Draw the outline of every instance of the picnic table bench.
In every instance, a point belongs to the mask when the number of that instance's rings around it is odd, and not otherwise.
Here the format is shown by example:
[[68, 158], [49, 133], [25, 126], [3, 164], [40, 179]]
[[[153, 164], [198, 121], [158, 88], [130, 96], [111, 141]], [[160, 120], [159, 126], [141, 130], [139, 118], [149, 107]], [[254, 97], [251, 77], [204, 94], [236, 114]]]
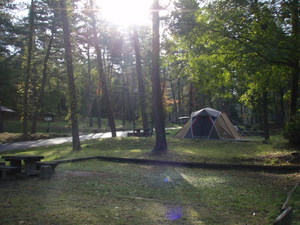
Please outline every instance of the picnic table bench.
[[50, 179], [54, 173], [55, 171], [55, 169], [58, 164], [57, 162], [53, 161], [47, 161], [49, 162], [45, 161], [47, 162], [37, 162], [37, 168], [40, 172], [40, 178], [43, 179]]
[[129, 132], [127, 136], [129, 137], [133, 136], [136, 137], [147, 137], [152, 136], [153, 132], [153, 129], [148, 129], [144, 130], [140, 128], [137, 128], [139, 129], [135, 129], [132, 133]]
[[58, 164], [59, 163], [52, 161], [48, 161], [50, 162], [37, 162], [37, 168], [39, 171], [41, 167], [44, 166], [50, 166], [52, 171], [53, 172], [54, 172], [56, 167]]
[[25, 175], [29, 176], [31, 175], [35, 175], [39, 174], [39, 171], [37, 169], [37, 162], [39, 162], [45, 157], [43, 156], [37, 156], [19, 155], [12, 155], [10, 156], [2, 156], [2, 157], [5, 161], [9, 161], [11, 167], [16, 167], [15, 171], [21, 173], [23, 168], [22, 166], [22, 162], [24, 162], [24, 171]]
[[7, 176], [8, 173], [11, 172], [16, 172], [18, 169], [18, 167], [12, 166], [8, 166], [4, 164], [0, 164], [0, 169], [1, 173], [0, 173], [2, 181], [3, 180], [5, 180]]

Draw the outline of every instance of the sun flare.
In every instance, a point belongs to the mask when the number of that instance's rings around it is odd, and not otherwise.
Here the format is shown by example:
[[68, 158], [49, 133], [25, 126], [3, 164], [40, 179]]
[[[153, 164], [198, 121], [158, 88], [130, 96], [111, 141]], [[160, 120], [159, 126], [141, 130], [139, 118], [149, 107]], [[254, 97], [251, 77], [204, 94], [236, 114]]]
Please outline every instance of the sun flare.
[[152, 1], [153, 0], [97, 0], [97, 4], [100, 8], [101, 16], [106, 20], [112, 23], [125, 28], [134, 25], [144, 25], [149, 24], [150, 20], [150, 9]]

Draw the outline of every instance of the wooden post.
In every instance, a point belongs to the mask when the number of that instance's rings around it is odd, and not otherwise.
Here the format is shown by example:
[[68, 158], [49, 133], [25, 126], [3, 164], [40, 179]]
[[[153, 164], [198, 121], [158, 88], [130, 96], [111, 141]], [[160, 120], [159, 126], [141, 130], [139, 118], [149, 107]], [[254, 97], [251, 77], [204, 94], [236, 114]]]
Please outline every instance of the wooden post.
[[3, 168], [1, 171], [1, 179], [4, 180], [6, 179], [6, 169]]
[[52, 174], [52, 167], [49, 165], [43, 165], [42, 167], [41, 165], [40, 172], [40, 178], [43, 179], [50, 179]]

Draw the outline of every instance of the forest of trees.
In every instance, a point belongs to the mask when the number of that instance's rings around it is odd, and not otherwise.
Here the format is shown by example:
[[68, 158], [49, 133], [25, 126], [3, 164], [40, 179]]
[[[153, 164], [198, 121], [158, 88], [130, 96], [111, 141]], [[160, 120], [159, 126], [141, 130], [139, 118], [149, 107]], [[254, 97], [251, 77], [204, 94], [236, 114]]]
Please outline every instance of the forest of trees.
[[[74, 137], [78, 136], [78, 120], [90, 120], [90, 126], [102, 127], [100, 122], [94, 126], [92, 117], [108, 119], [112, 135], [116, 137], [115, 119], [130, 121], [136, 118], [142, 120], [143, 130], [156, 126], [157, 149], [167, 149], [164, 134], [165, 121], [176, 123], [179, 116], [188, 116], [194, 111], [206, 107], [211, 107], [221, 111], [225, 111], [236, 124], [247, 125], [259, 124], [265, 132], [265, 139], [269, 138], [268, 125], [270, 121], [282, 124], [295, 118], [299, 110], [300, 27], [299, 16], [300, 6], [298, 0], [213, 0], [209, 1], [187, 0], [153, 1], [152, 26], [140, 26], [130, 27], [125, 31], [101, 18], [94, 0], [32, 0], [26, 3], [3, 0], [0, 5], [0, 104], [15, 110], [23, 122], [23, 133], [25, 138], [28, 133], [35, 133], [39, 117], [48, 112], [54, 113], [71, 121], [73, 140], [73, 149], [80, 149], [79, 139], [74, 142]], [[22, 16], [18, 15], [23, 9], [28, 9], [29, 14]], [[134, 105], [139, 110], [136, 117]]]

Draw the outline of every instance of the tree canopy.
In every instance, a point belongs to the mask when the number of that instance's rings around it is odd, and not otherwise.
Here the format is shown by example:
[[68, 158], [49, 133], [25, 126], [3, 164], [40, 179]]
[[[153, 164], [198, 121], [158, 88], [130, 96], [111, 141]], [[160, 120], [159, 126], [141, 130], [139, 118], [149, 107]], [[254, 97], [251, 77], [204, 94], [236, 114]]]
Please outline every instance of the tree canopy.
[[[144, 129], [153, 128], [159, 115], [164, 115], [158, 120], [160, 125], [166, 122], [177, 122], [178, 117], [187, 116], [193, 111], [206, 107], [212, 107], [227, 112], [236, 124], [251, 125], [259, 123], [267, 135], [269, 121], [284, 123], [293, 119], [299, 110], [299, 61], [300, 53], [299, 2], [295, 0], [260, 1], [256, 0], [219, 0], [209, 1], [185, 0], [161, 1], [159, 6], [146, 14], [153, 13], [156, 26], [150, 24], [121, 27], [102, 17], [101, 7], [93, 0], [60, 1], [56, 0], [38, 1], [20, 1], [6, 0], [1, 2], [0, 15], [0, 90], [1, 96], [0, 103], [14, 109], [23, 121], [24, 136], [29, 132], [27, 125], [28, 121], [32, 121], [31, 132], [35, 133], [38, 119], [43, 113], [52, 112], [71, 121], [90, 118], [90, 125], [93, 126], [93, 117], [97, 117], [100, 125], [101, 117], [108, 118], [113, 137], [116, 135], [115, 119], [131, 122], [140, 121]], [[66, 36], [68, 32], [69, 37], [74, 81], [74, 91], [70, 92], [70, 77], [67, 76], [70, 64], [65, 56]], [[65, 7], [70, 28], [66, 31], [60, 8], [64, 1], [69, 7]], [[153, 80], [153, 71], [160, 80]], [[156, 29], [160, 29], [160, 35], [155, 35]], [[159, 138], [164, 134], [160, 132]]]

